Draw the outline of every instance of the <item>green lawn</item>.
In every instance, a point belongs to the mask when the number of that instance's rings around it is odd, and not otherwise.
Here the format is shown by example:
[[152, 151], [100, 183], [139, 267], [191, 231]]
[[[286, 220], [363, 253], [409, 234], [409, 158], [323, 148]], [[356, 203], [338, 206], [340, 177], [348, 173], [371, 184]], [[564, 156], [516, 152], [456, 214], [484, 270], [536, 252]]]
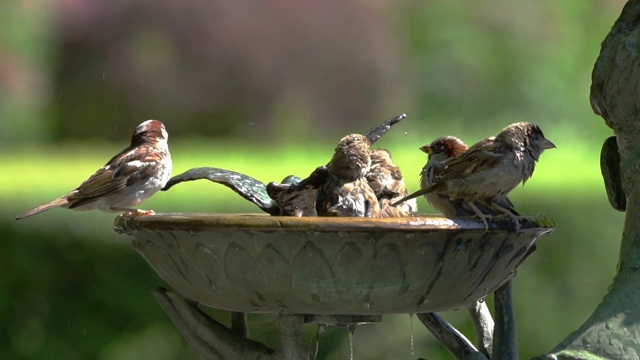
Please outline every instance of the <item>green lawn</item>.
[[[3, 174], [20, 174], [18, 182], [15, 177], [4, 176], [0, 178], [0, 199], [9, 203], [19, 200], [23, 206], [28, 207], [50, 200], [74, 188], [120, 149], [107, 144], [87, 145], [61, 146], [41, 148], [29, 147], [14, 149], [0, 166]], [[244, 173], [264, 182], [279, 181], [287, 175], [294, 174], [304, 177], [319, 165], [326, 164], [332, 154], [333, 146], [313, 144], [305, 147], [271, 148], [266, 146], [258, 147], [240, 143], [210, 143], [201, 140], [193, 142], [180, 141], [170, 142], [174, 165], [173, 174], [176, 175], [194, 167], [209, 166], [227, 169]], [[525, 187], [514, 190], [513, 199], [560, 193], [565, 197], [600, 196], [604, 194], [599, 168], [599, 147], [587, 146], [571, 141], [557, 142], [558, 148], [544, 153], [533, 177]], [[251, 211], [252, 207], [247, 207], [243, 200], [224, 187], [203, 181], [180, 184], [169, 192], [159, 194], [147, 202], [160, 211], [225, 211], [225, 209]], [[426, 155], [416, 149], [423, 144], [418, 141], [390, 144], [380, 141], [379, 145], [390, 150], [396, 163], [402, 169], [409, 189], [418, 189], [419, 173], [426, 160]], [[203, 197], [209, 198], [209, 202], [202, 202]], [[428, 209], [425, 201], [423, 209]]]

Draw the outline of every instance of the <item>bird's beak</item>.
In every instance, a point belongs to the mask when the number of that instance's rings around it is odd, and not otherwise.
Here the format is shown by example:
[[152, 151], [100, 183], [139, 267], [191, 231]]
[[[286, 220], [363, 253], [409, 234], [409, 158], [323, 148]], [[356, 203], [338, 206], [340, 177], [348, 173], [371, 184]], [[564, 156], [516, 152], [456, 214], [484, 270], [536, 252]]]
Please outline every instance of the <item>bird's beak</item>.
[[419, 148], [420, 150], [429, 155], [432, 155], [433, 153], [433, 151], [430, 145], [424, 145]]
[[551, 149], [556, 148], [556, 145], [548, 139], [544, 138], [540, 145], [542, 149]]

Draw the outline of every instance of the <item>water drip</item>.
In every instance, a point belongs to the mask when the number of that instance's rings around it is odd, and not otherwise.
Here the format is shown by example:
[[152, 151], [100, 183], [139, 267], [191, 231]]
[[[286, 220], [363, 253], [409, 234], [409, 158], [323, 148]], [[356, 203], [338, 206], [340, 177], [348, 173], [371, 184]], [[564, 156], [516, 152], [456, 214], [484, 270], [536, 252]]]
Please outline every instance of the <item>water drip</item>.
[[411, 356], [413, 357], [415, 353], [414, 350], [414, 330], [413, 323], [414, 313], [411, 313], [409, 314], [410, 318], [410, 332], [411, 330], [410, 338]]
[[356, 325], [354, 324], [352, 324], [348, 326], [349, 339], [350, 353], [350, 360], [354, 360], [354, 349], [353, 340], [355, 332]]

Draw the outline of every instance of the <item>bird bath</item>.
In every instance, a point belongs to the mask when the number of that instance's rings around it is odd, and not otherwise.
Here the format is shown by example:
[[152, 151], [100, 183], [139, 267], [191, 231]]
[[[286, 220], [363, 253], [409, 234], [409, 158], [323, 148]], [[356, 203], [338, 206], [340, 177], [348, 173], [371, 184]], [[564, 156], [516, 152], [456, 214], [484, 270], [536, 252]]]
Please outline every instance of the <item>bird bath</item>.
[[[117, 217], [114, 228], [117, 232], [133, 236], [132, 246], [177, 293], [155, 292], [166, 312], [168, 303], [181, 297], [204, 305], [237, 313], [280, 313], [281, 347], [293, 343], [281, 339], [300, 337], [303, 319], [343, 319], [337, 323], [377, 321], [382, 314], [436, 312], [461, 308], [485, 297], [513, 278], [524, 261], [535, 249], [536, 242], [541, 236], [550, 234], [556, 225], [550, 219], [540, 216], [520, 217], [520, 230], [516, 231], [510, 219], [497, 219], [489, 223], [489, 230], [485, 231], [481, 221], [473, 219], [451, 219], [425, 216], [398, 218], [279, 217], [255, 214], [206, 214], [178, 213], [141, 216], [125, 213]], [[281, 349], [277, 359], [312, 358], [306, 353]], [[183, 306], [195, 305], [184, 299]]]

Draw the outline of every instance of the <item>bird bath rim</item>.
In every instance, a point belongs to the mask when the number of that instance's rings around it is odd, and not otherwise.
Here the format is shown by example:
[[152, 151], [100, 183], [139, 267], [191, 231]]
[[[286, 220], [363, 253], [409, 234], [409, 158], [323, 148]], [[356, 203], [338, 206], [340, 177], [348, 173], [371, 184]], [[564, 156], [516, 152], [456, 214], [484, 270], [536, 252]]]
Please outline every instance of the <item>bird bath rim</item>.
[[[117, 233], [131, 235], [135, 231], [141, 229], [202, 231], [216, 229], [236, 229], [269, 230], [285, 229], [289, 231], [320, 231], [324, 232], [339, 231], [370, 231], [379, 230], [396, 231], [437, 230], [478, 230], [487, 232], [496, 231], [514, 231], [512, 220], [507, 218], [497, 218], [489, 222], [489, 230], [485, 230], [483, 222], [474, 218], [459, 218], [455, 219], [425, 214], [417, 214], [407, 217], [370, 218], [362, 217], [314, 217], [272, 216], [261, 213], [158, 213], [151, 215], [140, 215], [133, 213], [123, 213], [118, 216], [114, 223], [114, 229]], [[529, 215], [518, 217], [521, 231], [542, 228], [555, 229], [556, 225], [554, 221], [543, 215]]]
[[279, 217], [260, 214], [227, 214], [173, 213], [150, 215], [122, 214], [116, 218], [114, 228], [117, 232], [133, 236], [132, 247], [140, 253], [161, 278], [184, 296], [205, 305], [224, 310], [240, 312], [274, 312], [290, 314], [363, 315], [427, 312], [457, 309], [484, 297], [515, 276], [518, 269], [535, 248], [537, 239], [552, 232], [556, 226], [553, 221], [543, 216], [519, 217], [520, 229], [516, 232], [512, 220], [507, 218], [489, 222], [489, 230], [477, 219], [454, 219], [426, 216], [394, 218]]

